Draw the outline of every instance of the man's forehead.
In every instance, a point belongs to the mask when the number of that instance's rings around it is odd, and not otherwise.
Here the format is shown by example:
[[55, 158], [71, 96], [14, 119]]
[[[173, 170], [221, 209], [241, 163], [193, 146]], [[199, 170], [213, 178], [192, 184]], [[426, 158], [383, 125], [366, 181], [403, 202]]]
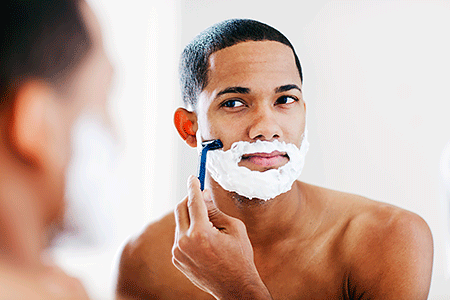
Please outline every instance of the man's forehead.
[[204, 92], [210, 92], [217, 89], [221, 90], [230, 86], [239, 86], [251, 89], [259, 85], [272, 89], [287, 84], [295, 84], [301, 87], [301, 81], [292, 49], [281, 43], [273, 41], [250, 41], [237, 44], [218, 51], [212, 54], [209, 59], [208, 82]]
[[283, 64], [285, 66], [291, 65], [292, 70], [296, 70], [295, 58], [292, 49], [286, 45], [276, 41], [245, 41], [217, 51], [211, 54], [209, 58], [209, 70], [214, 70], [239, 65], [243, 66], [261, 63]]

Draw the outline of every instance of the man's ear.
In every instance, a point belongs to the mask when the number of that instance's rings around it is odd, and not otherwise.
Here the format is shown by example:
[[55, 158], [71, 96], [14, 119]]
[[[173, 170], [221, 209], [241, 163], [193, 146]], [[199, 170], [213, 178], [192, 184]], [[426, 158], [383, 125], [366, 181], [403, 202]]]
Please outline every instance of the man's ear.
[[174, 123], [177, 130], [181, 137], [185, 140], [188, 145], [192, 147], [196, 147], [197, 145], [196, 133], [198, 129], [197, 117], [195, 112], [191, 112], [183, 108], [179, 108], [175, 111], [174, 118]]
[[9, 142], [12, 150], [21, 160], [38, 167], [43, 165], [47, 156], [45, 152], [48, 141], [48, 134], [46, 130], [46, 111], [50, 96], [54, 97], [53, 90], [44, 83], [36, 80], [31, 80], [21, 85], [15, 96], [9, 129]]

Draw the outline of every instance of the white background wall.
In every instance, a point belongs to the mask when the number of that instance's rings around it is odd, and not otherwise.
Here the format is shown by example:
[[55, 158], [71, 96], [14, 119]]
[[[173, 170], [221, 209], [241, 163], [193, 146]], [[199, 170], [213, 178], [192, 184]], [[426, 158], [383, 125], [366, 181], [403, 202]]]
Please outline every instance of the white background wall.
[[82, 276], [93, 296], [102, 299], [110, 296], [110, 266], [119, 245], [127, 236], [140, 230], [146, 223], [163, 215], [186, 193], [185, 182], [188, 175], [196, 172], [196, 151], [180, 143], [172, 124], [173, 110], [181, 104], [176, 73], [179, 54], [186, 43], [207, 26], [224, 19], [238, 17], [258, 19], [277, 28], [292, 41], [300, 58], [304, 73], [304, 95], [307, 105], [311, 146], [301, 180], [322, 186], [362, 195], [374, 199], [391, 203], [419, 214], [427, 221], [433, 233], [435, 246], [435, 259], [430, 299], [449, 299], [450, 292], [445, 249], [448, 238], [448, 207], [443, 205], [439, 174], [439, 160], [441, 152], [450, 138], [450, 55], [450, 1], [418, 1], [258, 1], [228, 0], [120, 1], [90, 0], [102, 22], [108, 49], [116, 66], [117, 84], [113, 97], [112, 110], [121, 133], [123, 150], [117, 173], [120, 179], [119, 207], [110, 213], [117, 215], [116, 243], [105, 250], [85, 254], [59, 253], [59, 260], [73, 273]]

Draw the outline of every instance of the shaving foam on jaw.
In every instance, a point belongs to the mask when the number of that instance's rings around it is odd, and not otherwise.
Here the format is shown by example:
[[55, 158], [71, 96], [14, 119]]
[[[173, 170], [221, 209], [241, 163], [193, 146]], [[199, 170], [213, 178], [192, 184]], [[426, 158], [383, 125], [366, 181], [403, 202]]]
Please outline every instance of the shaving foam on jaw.
[[[250, 143], [242, 141], [233, 143], [230, 149], [226, 151], [220, 150], [211, 151], [208, 155], [207, 162], [207, 169], [210, 173], [213, 179], [226, 190], [233, 192], [250, 199], [256, 198], [263, 200], [273, 199], [277, 196], [290, 190], [294, 182], [301, 174], [304, 164], [306, 154], [309, 148], [309, 144], [307, 140], [307, 128], [304, 133], [300, 149], [294, 144], [282, 142], [276, 140], [272, 142], [262, 141], [258, 141]], [[257, 171], [253, 171], [245, 167], [238, 165], [243, 155], [255, 153], [270, 153], [274, 151], [286, 152], [290, 160], [284, 165], [277, 169], [271, 169], [263, 172]]]

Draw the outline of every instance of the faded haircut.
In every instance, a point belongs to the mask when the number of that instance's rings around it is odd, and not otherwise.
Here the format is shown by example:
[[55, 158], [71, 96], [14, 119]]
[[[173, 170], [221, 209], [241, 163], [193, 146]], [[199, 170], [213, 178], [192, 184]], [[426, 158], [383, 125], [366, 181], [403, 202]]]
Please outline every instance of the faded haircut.
[[184, 49], [181, 56], [179, 72], [180, 76], [180, 84], [183, 101], [186, 107], [196, 108], [197, 100], [199, 95], [208, 83], [209, 58], [211, 54], [222, 49], [247, 41], [276, 41], [288, 46], [292, 49], [301, 81], [303, 82], [302, 68], [300, 62], [293, 46], [287, 38], [280, 32], [276, 29], [268, 25], [255, 20], [247, 19], [230, 19], [215, 24], [205, 30], [195, 37]]

